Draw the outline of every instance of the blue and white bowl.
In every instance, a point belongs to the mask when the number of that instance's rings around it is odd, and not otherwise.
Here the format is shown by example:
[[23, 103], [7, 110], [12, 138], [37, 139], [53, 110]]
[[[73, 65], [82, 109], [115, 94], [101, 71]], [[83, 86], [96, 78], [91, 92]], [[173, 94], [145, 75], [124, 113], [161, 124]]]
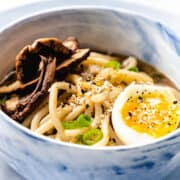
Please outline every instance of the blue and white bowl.
[[[0, 153], [9, 165], [26, 179], [31, 180], [51, 179], [56, 180], [85, 180], [107, 180], [111, 179], [115, 180], [136, 179], [140, 180], [157, 179], [161, 179], [170, 172], [180, 161], [180, 129], [163, 138], [153, 143], [144, 146], [91, 148], [83, 146], [58, 142], [33, 133], [27, 129], [15, 122], [2, 112], [0, 112]], [[133, 55], [155, 66], [167, 75], [179, 85], [180, 83], [180, 61], [179, 57], [180, 53], [180, 41], [169, 28], [163, 26], [160, 22], [156, 22], [146, 17], [142, 17], [136, 14], [116, 9], [99, 8], [89, 7], [82, 7], [80, 8], [62, 9], [45, 12], [25, 19], [12, 24], [5, 28], [0, 34], [0, 60], [1, 64], [0, 69], [0, 75], [1, 77], [14, 66], [15, 58], [20, 49], [26, 45], [31, 43], [37, 38], [54, 36], [63, 39], [68, 36], [76, 36], [84, 47], [90, 47], [94, 49], [110, 53]]]

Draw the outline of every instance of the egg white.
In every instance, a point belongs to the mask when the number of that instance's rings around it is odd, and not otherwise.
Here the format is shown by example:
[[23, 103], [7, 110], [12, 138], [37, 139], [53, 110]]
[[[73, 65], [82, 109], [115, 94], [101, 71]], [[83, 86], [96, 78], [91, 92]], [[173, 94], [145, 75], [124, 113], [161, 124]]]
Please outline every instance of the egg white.
[[176, 99], [170, 88], [166, 87], [152, 85], [142, 84], [132, 84], [130, 85], [124, 89], [124, 91], [120, 93], [114, 104], [112, 112], [112, 121], [113, 127], [117, 135], [122, 142], [127, 145], [140, 145], [149, 143], [157, 139], [145, 133], [141, 133], [139, 132], [134, 130], [126, 125], [124, 121], [120, 112], [124, 104], [127, 100], [129, 97], [133, 97], [137, 96], [137, 90], [140, 94], [145, 90], [149, 92], [155, 92], [159, 91], [164, 95], [168, 102], [172, 103]]

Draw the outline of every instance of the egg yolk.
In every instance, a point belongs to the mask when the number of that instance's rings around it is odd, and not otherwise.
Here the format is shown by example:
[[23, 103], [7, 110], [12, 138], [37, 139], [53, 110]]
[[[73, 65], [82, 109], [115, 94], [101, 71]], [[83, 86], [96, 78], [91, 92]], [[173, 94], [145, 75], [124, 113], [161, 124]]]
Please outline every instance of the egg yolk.
[[162, 93], [158, 92], [146, 92], [148, 93], [143, 93], [134, 97], [131, 97], [127, 99], [127, 100], [120, 111], [121, 117], [122, 115], [122, 120], [124, 121], [127, 126], [141, 133], [145, 133], [155, 138], [158, 138], [163, 136], [175, 130], [177, 127], [179, 123], [179, 106], [177, 101], [170, 102]]

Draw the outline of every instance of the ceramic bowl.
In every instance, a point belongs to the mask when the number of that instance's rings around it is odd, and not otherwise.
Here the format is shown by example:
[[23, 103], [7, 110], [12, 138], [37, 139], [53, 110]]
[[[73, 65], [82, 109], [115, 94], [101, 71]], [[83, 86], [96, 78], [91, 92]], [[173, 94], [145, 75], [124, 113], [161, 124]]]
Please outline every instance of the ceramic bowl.
[[[58, 179], [65, 180], [91, 180], [95, 179], [100, 180], [107, 180], [111, 179], [115, 180], [134, 179], [161, 179], [175, 167], [180, 161], [180, 129], [163, 138], [153, 143], [142, 146], [118, 147], [109, 147], [95, 148], [63, 143], [48, 139], [42, 136], [37, 135], [15, 122], [2, 112], [0, 112], [0, 154], [8, 164], [26, 179], [31, 180]], [[54, 36], [64, 40], [68, 36], [76, 36], [79, 40], [82, 46], [110, 53], [133, 55], [155, 66], [171, 78], [178, 86], [180, 83], [180, 62], [179, 58], [180, 50], [180, 41], [174, 34], [174, 33], [160, 23], [152, 20], [147, 17], [143, 17], [133, 13], [116, 9], [85, 7], [75, 7], [77, 8], [58, 9], [40, 13], [16, 22], [3, 29], [0, 33], [0, 47], [1, 51], [0, 56], [0, 75], [1, 77], [14, 66], [15, 57], [19, 50], [24, 46], [31, 43], [37, 38]]]

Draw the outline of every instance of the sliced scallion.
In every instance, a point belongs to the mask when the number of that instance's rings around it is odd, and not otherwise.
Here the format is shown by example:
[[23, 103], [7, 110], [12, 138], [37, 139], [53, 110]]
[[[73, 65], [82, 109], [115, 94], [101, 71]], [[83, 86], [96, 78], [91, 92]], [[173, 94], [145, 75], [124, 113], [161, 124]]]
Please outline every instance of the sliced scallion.
[[139, 71], [138, 67], [134, 66], [136, 67], [132, 67], [128, 69], [130, 71], [139, 72]]
[[96, 143], [102, 139], [103, 135], [102, 131], [99, 129], [91, 129], [87, 131], [83, 134], [82, 139], [82, 143], [86, 145], [92, 145]]
[[121, 68], [121, 63], [119, 61], [115, 60], [110, 60], [110, 61], [106, 63], [104, 67], [106, 68], [110, 68], [109, 67], [117, 70]]
[[62, 123], [65, 130], [66, 129], [76, 129], [85, 127], [89, 127], [92, 121], [92, 118], [89, 116], [85, 114], [81, 114], [76, 120], [72, 121], [66, 121]]

